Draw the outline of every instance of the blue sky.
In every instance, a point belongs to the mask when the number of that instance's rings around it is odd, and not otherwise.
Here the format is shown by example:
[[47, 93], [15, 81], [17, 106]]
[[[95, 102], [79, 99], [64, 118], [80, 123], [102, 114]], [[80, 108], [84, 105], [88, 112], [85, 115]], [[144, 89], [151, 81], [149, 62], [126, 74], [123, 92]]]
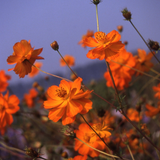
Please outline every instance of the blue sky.
[[[0, 21], [1, 19], [0, 28], [1, 33], [0, 36], [0, 69], [4, 69], [6, 73], [12, 76], [11, 83], [17, 82], [30, 81], [28, 76], [22, 79], [12, 71], [8, 72], [7, 69], [14, 67], [14, 65], [8, 65], [6, 61], [7, 57], [13, 53], [13, 45], [23, 39], [31, 41], [31, 45], [36, 47], [35, 49], [43, 47], [42, 57], [44, 57], [42, 70], [52, 73], [59, 71], [66, 72], [65, 68], [60, 67], [59, 62], [60, 57], [57, 52], [53, 51], [49, 44], [55, 40], [59, 43], [60, 48], [59, 50], [62, 55], [69, 54], [74, 56], [76, 61], [76, 66], [82, 66], [89, 63], [95, 62], [98, 60], [91, 60], [85, 57], [89, 48], [85, 50], [76, 43], [81, 40], [82, 35], [86, 33], [88, 29], [96, 31], [96, 17], [95, 6], [88, 0], [49, 0], [45, 1], [39, 0], [30, 1], [26, 0], [16, 0], [12, 1], [6, 0], [4, 1], [0, 0]], [[107, 33], [117, 28], [118, 25], [123, 25], [124, 29], [122, 36], [122, 41], [127, 40], [129, 43], [126, 50], [130, 51], [137, 50], [137, 47], [149, 51], [129, 22], [125, 21], [120, 11], [127, 7], [132, 13], [132, 21], [147, 41], [149, 38], [160, 42], [159, 32], [160, 26], [159, 20], [160, 14], [159, 5], [160, 7], [160, 1], [156, 0], [136, 0], [132, 1], [126, 0], [102, 0], [98, 7], [99, 15], [100, 30]], [[41, 76], [45, 75], [41, 72]]]

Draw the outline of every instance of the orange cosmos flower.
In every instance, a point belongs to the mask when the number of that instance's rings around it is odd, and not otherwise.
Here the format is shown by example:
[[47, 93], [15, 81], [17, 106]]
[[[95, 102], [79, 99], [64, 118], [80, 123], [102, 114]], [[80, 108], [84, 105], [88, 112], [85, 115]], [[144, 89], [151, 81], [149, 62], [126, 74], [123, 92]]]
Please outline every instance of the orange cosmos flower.
[[92, 110], [92, 103], [88, 98], [89, 94], [93, 91], [86, 90], [88, 91], [83, 91], [81, 88], [81, 84], [82, 80], [79, 76], [74, 82], [68, 82], [64, 80], [61, 80], [59, 87], [54, 85], [50, 87], [49, 88], [47, 91], [48, 96], [48, 100], [46, 101], [44, 101], [44, 107], [45, 109], [49, 109], [49, 113], [48, 118], [55, 122], [62, 118], [62, 124], [65, 125], [71, 123], [75, 120], [75, 118], [78, 113], [82, 114], [86, 114], [91, 108]]
[[129, 108], [127, 111], [127, 118], [128, 116], [131, 121], [139, 122], [140, 120], [141, 118], [142, 120], [142, 116], [140, 116], [138, 111], [137, 110], [133, 108]]
[[[32, 65], [31, 72], [27, 75], [31, 78], [35, 76], [39, 73], [39, 70], [33, 66]], [[34, 65], [39, 68], [41, 68], [42, 64], [41, 62], [35, 62], [35, 64]]]
[[65, 62], [61, 57], [60, 62], [61, 67], [62, 66], [66, 66], [65, 60], [69, 66], [74, 66], [75, 62], [75, 61], [74, 57], [69, 55], [66, 55], [64, 56]]
[[29, 94], [24, 94], [24, 99], [28, 107], [31, 108], [34, 106], [34, 99], [37, 97], [38, 93], [34, 88], [33, 88], [29, 90]]
[[93, 31], [88, 30], [85, 36], [84, 34], [82, 37], [82, 40], [78, 42], [79, 45], [80, 43], [82, 47], [86, 48], [87, 47], [84, 42], [85, 42], [85, 39], [89, 37], [93, 37], [94, 33]]
[[[103, 150], [105, 148], [105, 144], [97, 137], [95, 140], [95, 134], [94, 136], [93, 132], [87, 124], [83, 123], [79, 126], [79, 130], [75, 130], [76, 136], [76, 137], [80, 139], [89, 145], [99, 150]], [[78, 152], [82, 155], [88, 155], [92, 157], [97, 157], [100, 153], [94, 150], [83, 143], [77, 139], [75, 139], [75, 148], [73, 148], [77, 151], [78, 149]], [[91, 126], [93, 125], [91, 124], [90, 124]]]
[[122, 49], [123, 49], [125, 45], [120, 41], [121, 35], [115, 30], [112, 31], [106, 35], [105, 33], [100, 31], [101, 32], [96, 32], [94, 35], [95, 38], [89, 37], [84, 40], [84, 44], [87, 46], [91, 47], [95, 47], [95, 48], [91, 50], [87, 53], [87, 57], [91, 59], [95, 59], [98, 58], [100, 60], [106, 59], [104, 60], [108, 61], [112, 58], [114, 58], [117, 53]]
[[145, 111], [146, 116], [151, 117], [152, 117], [158, 114], [159, 112], [160, 114], [160, 105], [159, 103], [158, 108], [156, 108], [148, 104], [146, 104], [146, 109], [147, 107], [148, 111]]
[[87, 155], [81, 156], [83, 155], [78, 155], [74, 157], [73, 160], [87, 160]]
[[4, 131], [4, 127], [8, 124], [9, 126], [13, 121], [12, 113], [13, 114], [15, 113], [20, 109], [18, 105], [20, 101], [19, 100], [17, 96], [15, 95], [11, 95], [9, 98], [9, 92], [7, 92], [6, 95], [2, 96], [4, 95], [0, 94], [0, 130], [1, 128], [3, 132]]
[[14, 52], [13, 53], [11, 56], [9, 56], [7, 60], [8, 64], [14, 64], [16, 63], [15, 67], [11, 69], [9, 69], [9, 71], [13, 69], [14, 69], [15, 73], [20, 75], [18, 76], [21, 78], [22, 78], [26, 75], [31, 72], [31, 68], [33, 63], [34, 63], [36, 59], [44, 59], [43, 57], [37, 56], [42, 52], [42, 48], [34, 50], [35, 49], [31, 47], [30, 41], [27, 42], [26, 40], [22, 40], [19, 42], [15, 43], [15, 45], [13, 47]]
[[[146, 51], [144, 50], [138, 49], [138, 57], [136, 54], [135, 58], [136, 60], [136, 64], [135, 68], [143, 72], [148, 72], [149, 71], [152, 66], [153, 68], [153, 63], [150, 62], [152, 57], [153, 57], [153, 54], [151, 52], [147, 54], [146, 55]], [[143, 73], [137, 72], [136, 74], [137, 76], [142, 74]]]
[[8, 81], [9, 79], [10, 81], [11, 77], [12, 76], [6, 75], [4, 70], [0, 70], [0, 92], [4, 92], [6, 89], [8, 85], [7, 79]]
[[155, 86], [153, 86], [153, 90], [156, 92], [158, 92], [153, 96], [158, 98], [159, 100], [160, 98], [160, 82], [157, 87]]
[[[131, 76], [128, 71], [124, 70], [125, 71], [119, 70], [123, 72], [119, 72], [117, 73], [116, 71], [112, 72], [112, 75], [114, 79], [115, 83], [116, 86], [118, 90], [122, 90], [125, 88], [123, 87], [128, 87], [129, 85], [130, 80], [131, 82]], [[114, 88], [113, 83], [111, 77], [109, 73], [109, 71], [108, 71], [104, 73], [104, 77], [107, 81], [106, 84], [109, 88], [110, 87]]]

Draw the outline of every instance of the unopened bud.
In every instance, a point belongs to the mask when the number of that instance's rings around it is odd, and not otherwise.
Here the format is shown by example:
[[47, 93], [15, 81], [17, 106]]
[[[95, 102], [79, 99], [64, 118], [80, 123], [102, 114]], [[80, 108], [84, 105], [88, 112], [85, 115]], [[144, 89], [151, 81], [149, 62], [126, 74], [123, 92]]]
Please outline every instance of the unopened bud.
[[101, 108], [97, 110], [97, 114], [99, 117], [103, 117], [105, 115], [106, 111], [102, 108]]
[[29, 147], [30, 148], [27, 148], [25, 152], [26, 154], [27, 155], [33, 158], [35, 158], [39, 157], [39, 153], [35, 150], [33, 148]]
[[32, 85], [33, 88], [37, 88], [39, 86], [38, 82], [34, 82]]
[[123, 30], [123, 26], [122, 25], [118, 25], [120, 26], [117, 26], [117, 30], [120, 32], [124, 31]]
[[92, 3], [96, 5], [97, 5], [102, 1], [100, 0], [91, 0]]
[[123, 11], [121, 11], [123, 15], [123, 17], [127, 20], [131, 20], [131, 11], [130, 13], [126, 7]]
[[128, 41], [124, 41], [124, 45], [128, 45]]
[[58, 43], [56, 42], [58, 41], [55, 41], [50, 44], [50, 45], [52, 48], [53, 49], [57, 51], [58, 51], [59, 47]]
[[160, 46], [159, 47], [159, 43], [155, 41], [149, 40], [148, 45], [149, 43], [150, 48], [156, 51], [158, 50]]

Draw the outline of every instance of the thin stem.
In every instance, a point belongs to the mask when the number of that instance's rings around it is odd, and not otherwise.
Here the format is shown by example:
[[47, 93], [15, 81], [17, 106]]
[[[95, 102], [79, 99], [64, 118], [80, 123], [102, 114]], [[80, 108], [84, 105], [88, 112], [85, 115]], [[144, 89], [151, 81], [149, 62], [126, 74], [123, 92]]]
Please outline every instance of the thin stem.
[[133, 156], [132, 152], [128, 144], [127, 147], [131, 156], [132, 160], [135, 160]]
[[27, 61], [31, 64], [33, 65], [31, 66], [33, 66], [40, 71], [44, 73], [52, 76], [57, 78], [66, 80], [67, 81], [71, 81], [71, 80], [58, 76], [44, 71], [39, 68], [36, 66], [29, 61]]
[[100, 153], [101, 153], [109, 157], [115, 158], [119, 158], [119, 157], [114, 155], [108, 154], [93, 147], [83, 141], [77, 137], [75, 138], [77, 139], [89, 147]]
[[96, 5], [96, 15], [97, 27], [97, 31], [99, 31], [99, 24], [98, 11], [98, 5]]
[[129, 21], [134, 28], [142, 39], [147, 46], [148, 48], [156, 59], [159, 63], [160, 63], [160, 62], [154, 53], [151, 49], [150, 47], [143, 37], [134, 25], [130, 19]]

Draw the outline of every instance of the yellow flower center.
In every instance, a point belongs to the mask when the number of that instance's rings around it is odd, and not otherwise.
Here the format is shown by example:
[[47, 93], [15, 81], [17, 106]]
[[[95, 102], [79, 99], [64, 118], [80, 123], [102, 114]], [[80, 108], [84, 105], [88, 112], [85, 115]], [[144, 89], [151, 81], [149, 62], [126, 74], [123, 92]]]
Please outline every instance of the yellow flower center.
[[105, 33], [103, 32], [96, 32], [94, 36], [95, 36], [95, 39], [99, 42], [103, 44], [107, 42], [108, 40]]
[[65, 98], [67, 96], [67, 92], [63, 87], [59, 87], [56, 91], [57, 92], [56, 95], [61, 98]]

